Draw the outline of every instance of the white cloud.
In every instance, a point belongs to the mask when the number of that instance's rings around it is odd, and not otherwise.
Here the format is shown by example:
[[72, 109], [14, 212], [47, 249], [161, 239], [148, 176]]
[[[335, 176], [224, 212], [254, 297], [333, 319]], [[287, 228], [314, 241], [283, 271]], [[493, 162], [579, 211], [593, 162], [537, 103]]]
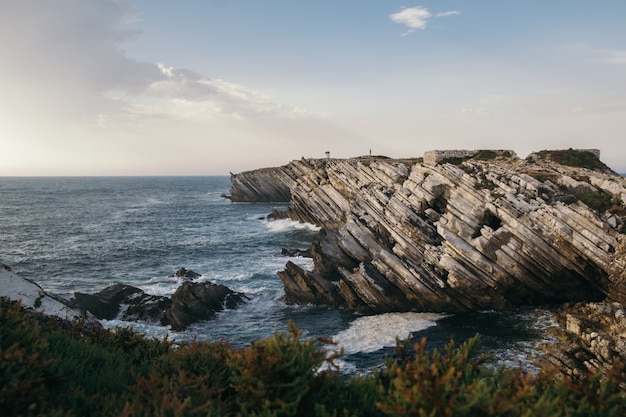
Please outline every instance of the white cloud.
[[[243, 118], [264, 115], [295, 117], [313, 117], [312, 113], [307, 112], [279, 104], [273, 101], [264, 93], [249, 89], [239, 84], [220, 79], [207, 78], [188, 70], [176, 69], [158, 63], [159, 70], [166, 77], [153, 83], [142, 93], [146, 95], [177, 100], [178, 104], [182, 103], [195, 114], [199, 114], [198, 108], [211, 108], [218, 112]], [[191, 103], [197, 103], [193, 107]]]
[[[405, 36], [417, 30], [422, 30], [426, 29], [429, 20], [433, 15], [428, 9], [422, 6], [411, 7], [405, 8], [399, 12], [394, 13], [389, 16], [392, 21], [396, 23], [401, 24], [409, 28], [410, 29], [406, 32], [401, 35]], [[439, 12], [434, 15], [437, 18], [446, 17], [461, 14], [457, 11], [447, 11], [445, 12]]]
[[139, 12], [126, 1], [98, 0], [67, 0], [61, 1], [15, 0], [0, 3], [0, 39], [15, 41], [3, 43], [3, 64], [0, 68], [0, 86], [5, 98], [18, 95], [26, 108], [30, 103], [42, 111], [48, 109], [74, 123], [92, 123], [98, 126], [114, 126], [101, 121], [126, 120], [130, 117], [141, 117], [136, 113], [137, 108], [150, 109], [150, 113], [180, 119], [182, 108], [197, 116], [202, 109], [243, 118], [262, 115], [277, 117], [312, 116], [306, 113], [275, 102], [262, 93], [232, 82], [211, 78], [193, 71], [150, 62], [141, 62], [127, 56], [122, 48], [123, 44], [137, 38], [142, 33], [130, 25], [139, 19]]
[[407, 26], [410, 30], [402, 35], [405, 35], [419, 29], [421, 30], [425, 29], [427, 25], [427, 21], [432, 15], [427, 9], [421, 6], [417, 6], [410, 8], [406, 8], [396, 13], [390, 15], [390, 18], [393, 22]]
[[454, 11], [439, 12], [435, 14], [435, 17], [439, 18], [443, 17], [447, 17], [460, 14], [460, 12], [458, 11], [452, 10]]

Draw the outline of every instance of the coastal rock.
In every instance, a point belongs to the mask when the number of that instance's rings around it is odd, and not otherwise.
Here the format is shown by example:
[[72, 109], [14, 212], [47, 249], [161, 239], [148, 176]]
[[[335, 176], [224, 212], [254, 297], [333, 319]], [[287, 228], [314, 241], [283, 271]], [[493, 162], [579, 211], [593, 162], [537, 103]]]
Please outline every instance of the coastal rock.
[[310, 249], [285, 248], [281, 248], [281, 254], [286, 256], [293, 257], [304, 257], [309, 258], [311, 257], [311, 253]]
[[289, 302], [303, 304], [317, 304], [334, 305], [337, 300], [337, 292], [335, 287], [331, 282], [320, 276], [311, 272], [306, 271], [290, 261], [286, 265], [284, 271], [277, 272], [284, 284], [286, 295], [286, 300]]
[[193, 323], [214, 318], [216, 313], [225, 309], [232, 309], [245, 302], [248, 298], [243, 294], [235, 292], [223, 285], [210, 283], [195, 283], [186, 281], [182, 284], [172, 296], [171, 305], [164, 313], [164, 323], [169, 324], [173, 330], [183, 330], [188, 326]]
[[46, 292], [39, 285], [32, 281], [21, 277], [12, 271], [10, 267], [4, 264], [0, 263], [0, 297], [12, 301], [19, 301], [23, 307], [49, 316], [53, 316], [67, 322], [74, 322], [81, 319], [86, 324], [98, 325], [97, 321], [94, 316], [84, 310], [76, 309], [66, 300], [62, 298]]
[[619, 248], [623, 237], [619, 225], [624, 223], [624, 180], [599, 161], [597, 150], [541, 151], [521, 160], [511, 151], [457, 151], [450, 159], [443, 153], [429, 157], [429, 165], [418, 159], [359, 158], [347, 159], [301, 159], [281, 167], [241, 173], [231, 176], [233, 201], [270, 201], [277, 196], [290, 196], [290, 207], [284, 212], [290, 219], [314, 224], [322, 229], [311, 248], [314, 264], [313, 271], [304, 271], [289, 264], [279, 274], [285, 286], [286, 297], [289, 301], [332, 305], [360, 311], [439, 311], [456, 312], [575, 301], [599, 301], [608, 297], [615, 301], [623, 301], [626, 288]]
[[164, 311], [171, 306], [172, 302], [168, 297], [152, 295], [146, 293], [141, 289], [128, 285], [119, 283], [108, 287], [95, 294], [88, 294], [75, 292], [71, 300], [72, 305], [90, 312], [99, 319], [111, 320], [116, 318], [127, 321], [131, 321], [162, 322]]
[[193, 280], [202, 276], [202, 275], [191, 270], [187, 270], [186, 268], [180, 268], [180, 269], [175, 272], [175, 273], [170, 275], [169, 278], [182, 278], [186, 280]]
[[552, 329], [559, 341], [542, 347], [546, 353], [538, 361], [543, 365], [552, 365], [568, 376], [573, 377], [587, 375], [589, 371], [610, 371], [614, 362], [622, 363], [626, 362], [626, 311], [623, 304], [614, 302], [605, 302], [601, 303], [579, 303], [564, 306], [554, 315], [559, 326]]
[[245, 173], [231, 175], [231, 183], [236, 185], [231, 188], [231, 194], [225, 197], [234, 202], [289, 202], [291, 197], [290, 188], [287, 177], [282, 178], [282, 168], [265, 168], [267, 169], [256, 170], [249, 176]]

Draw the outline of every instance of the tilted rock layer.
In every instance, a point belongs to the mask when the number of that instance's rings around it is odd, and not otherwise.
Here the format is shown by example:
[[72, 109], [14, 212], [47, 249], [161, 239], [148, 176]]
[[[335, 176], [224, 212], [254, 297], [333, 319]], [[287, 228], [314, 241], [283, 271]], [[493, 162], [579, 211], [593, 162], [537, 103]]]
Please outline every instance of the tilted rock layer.
[[[438, 156], [450, 153], [427, 154], [427, 165], [420, 159], [363, 158], [298, 160], [281, 167], [246, 172], [232, 176], [231, 200], [236, 201], [290, 201], [291, 207], [283, 214], [295, 220], [312, 223], [323, 228], [311, 248], [315, 266], [313, 271], [305, 271], [291, 263], [279, 275], [284, 282], [287, 301], [331, 305], [364, 312], [402, 311], [408, 310], [453, 312], [486, 309], [504, 309], [519, 306], [578, 300], [602, 300], [608, 296], [622, 303], [626, 298], [624, 268], [626, 249], [623, 233], [626, 197], [625, 180], [600, 163], [597, 151], [539, 151], [522, 160], [511, 151], [461, 151], [446, 159]], [[573, 166], [590, 160], [592, 169]]]

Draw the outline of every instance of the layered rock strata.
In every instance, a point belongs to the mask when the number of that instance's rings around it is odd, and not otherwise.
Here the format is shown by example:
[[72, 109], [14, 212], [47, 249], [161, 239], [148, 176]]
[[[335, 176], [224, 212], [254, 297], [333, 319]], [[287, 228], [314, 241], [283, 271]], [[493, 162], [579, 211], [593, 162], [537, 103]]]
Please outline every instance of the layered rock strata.
[[[374, 158], [298, 160], [284, 166], [232, 175], [232, 201], [269, 201], [289, 195], [291, 207], [283, 214], [295, 220], [312, 223], [322, 228], [311, 249], [315, 265], [313, 271], [305, 271], [291, 263], [280, 274], [289, 301], [339, 306], [362, 312], [404, 311], [410, 310], [454, 312], [485, 309], [505, 309], [520, 305], [531, 305], [578, 300], [598, 301], [608, 297], [620, 302], [625, 301], [623, 231], [626, 199], [624, 180], [599, 161], [595, 152], [569, 150], [540, 152], [521, 160], [511, 151], [480, 151], [464, 152], [452, 160], [440, 159], [430, 167], [420, 161]], [[592, 169], [567, 165], [591, 159], [598, 162]]]
[[[619, 368], [619, 364], [623, 365], [626, 358], [626, 310], [623, 304], [614, 302], [604, 302], [602, 303], [577, 303], [573, 305], [566, 305], [559, 309], [555, 315], [558, 327], [550, 329], [557, 338], [557, 342], [543, 346], [545, 354], [538, 359], [540, 365], [551, 365], [566, 375], [573, 378], [588, 376], [589, 371], [615, 372], [624, 373], [626, 369]], [[622, 375], [620, 380], [625, 380], [626, 376]]]

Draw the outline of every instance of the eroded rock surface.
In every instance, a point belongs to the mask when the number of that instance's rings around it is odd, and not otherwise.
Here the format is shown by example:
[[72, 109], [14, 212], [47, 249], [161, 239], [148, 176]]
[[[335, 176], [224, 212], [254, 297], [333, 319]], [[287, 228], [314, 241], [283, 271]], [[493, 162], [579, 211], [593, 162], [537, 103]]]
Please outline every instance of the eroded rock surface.
[[[310, 250], [316, 266], [312, 272], [301, 271], [289, 264], [280, 274], [289, 301], [339, 306], [365, 312], [399, 311], [406, 310], [455, 312], [581, 300], [598, 301], [608, 297], [620, 302], [625, 301], [623, 255], [618, 248], [623, 247], [626, 192], [623, 179], [600, 162], [596, 152], [567, 150], [535, 153], [523, 160], [510, 151], [469, 151], [449, 160], [439, 159], [428, 166], [420, 161], [373, 158], [298, 160], [284, 166], [232, 175], [232, 196], [246, 196], [241, 201], [270, 201], [277, 195], [286, 196], [288, 187], [291, 206], [285, 214], [292, 219], [315, 224], [323, 229]], [[571, 161], [594, 161], [592, 169], [574, 166]]]
[[600, 370], [606, 372], [613, 370], [613, 363], [623, 363], [626, 359], [626, 311], [623, 304], [614, 302], [604, 303], [581, 303], [563, 306], [555, 315], [559, 327], [553, 329], [558, 341], [552, 344], [544, 346], [546, 354], [540, 358], [540, 363], [552, 365], [570, 377], [584, 376], [590, 371]]

